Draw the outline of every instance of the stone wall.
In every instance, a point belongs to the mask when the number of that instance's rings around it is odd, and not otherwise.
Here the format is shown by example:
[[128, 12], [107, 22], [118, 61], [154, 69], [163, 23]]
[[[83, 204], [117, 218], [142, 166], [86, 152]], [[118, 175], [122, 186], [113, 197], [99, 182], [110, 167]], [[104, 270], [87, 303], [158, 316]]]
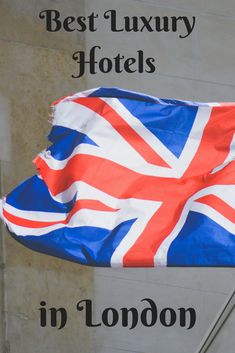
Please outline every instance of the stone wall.
[[[39, 12], [44, 9], [55, 7], [63, 13], [69, 15], [74, 12], [83, 12], [83, 1], [16, 1], [1, 1], [0, 6], [1, 19], [0, 26], [0, 102], [1, 106], [0, 131], [1, 187], [1, 194], [5, 194], [20, 182], [35, 173], [35, 169], [31, 161], [35, 155], [49, 144], [46, 138], [52, 126], [48, 123], [48, 110], [51, 102], [71, 92], [83, 90], [86, 84], [85, 80], [76, 81], [70, 77], [73, 70], [72, 51], [84, 48], [84, 40], [82, 36], [76, 33], [58, 33], [48, 34], [38, 17]], [[92, 351], [92, 332], [86, 329], [78, 318], [75, 305], [78, 300], [85, 297], [93, 297], [93, 270], [71, 263], [33, 252], [17, 243], [2, 227], [1, 232], [1, 265], [4, 269], [4, 282], [1, 278], [1, 315], [2, 331], [0, 352], [23, 353], [41, 352], [82, 353]], [[69, 315], [69, 321], [66, 327], [62, 330], [51, 328], [40, 329], [38, 308], [41, 300], [45, 300], [48, 307], [54, 306], [67, 308]]]

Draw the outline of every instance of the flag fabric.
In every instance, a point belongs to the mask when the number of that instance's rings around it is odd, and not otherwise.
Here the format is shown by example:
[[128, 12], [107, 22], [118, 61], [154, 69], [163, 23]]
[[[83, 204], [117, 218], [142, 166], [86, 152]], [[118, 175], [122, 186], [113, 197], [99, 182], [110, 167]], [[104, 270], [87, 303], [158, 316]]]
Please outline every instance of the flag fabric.
[[18, 186], [1, 201], [1, 215], [12, 236], [21, 243], [34, 250], [86, 265], [120, 267], [189, 266], [235, 266], [235, 103], [201, 103], [159, 98], [116, 88], [97, 88], [65, 97], [53, 103], [53, 127], [48, 137], [51, 145], [37, 156], [34, 160], [38, 173]]

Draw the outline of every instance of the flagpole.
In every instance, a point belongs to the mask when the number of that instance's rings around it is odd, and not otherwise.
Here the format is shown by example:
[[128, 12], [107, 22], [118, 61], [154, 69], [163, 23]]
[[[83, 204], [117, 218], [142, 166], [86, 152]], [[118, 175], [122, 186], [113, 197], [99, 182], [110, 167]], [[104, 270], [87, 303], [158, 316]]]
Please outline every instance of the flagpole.
[[211, 344], [220, 330], [227, 319], [234, 308], [235, 306], [235, 289], [234, 289], [229, 296], [222, 308], [217, 315], [214, 321], [207, 332], [199, 346], [195, 353], [206, 353]]

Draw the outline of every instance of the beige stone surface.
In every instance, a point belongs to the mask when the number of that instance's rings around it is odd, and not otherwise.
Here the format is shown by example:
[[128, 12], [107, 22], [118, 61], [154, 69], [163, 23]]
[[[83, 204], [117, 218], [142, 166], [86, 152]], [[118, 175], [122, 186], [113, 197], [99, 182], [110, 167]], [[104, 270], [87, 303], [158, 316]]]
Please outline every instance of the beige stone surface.
[[74, 1], [69, 1], [65, 2], [61, 0], [29, 0], [31, 1], [24, 0], [20, 1], [14, 0], [9, 1], [5, 0], [1, 0], [0, 5], [1, 20], [0, 25], [0, 39], [29, 44], [33, 46], [38, 46], [61, 49], [69, 52], [73, 49], [76, 50], [77, 46], [83, 42], [83, 33], [76, 31], [71, 33], [67, 32], [62, 29], [57, 32], [47, 32], [46, 30], [45, 19], [40, 19], [39, 14], [41, 11], [49, 9], [59, 11], [61, 15], [61, 20], [68, 16], [80, 16], [84, 15], [84, 0]]
[[[18, 162], [14, 165], [19, 169], [14, 176], [17, 182], [28, 176], [31, 173], [36, 171], [31, 161], [39, 152], [48, 145], [47, 136], [51, 127], [48, 116], [50, 104], [55, 100], [67, 94], [84, 89], [84, 80], [75, 81], [71, 76], [75, 69], [73, 61], [68, 53], [62, 50], [37, 47], [12, 41], [7, 41], [1, 40], [0, 74], [2, 79], [0, 84], [1, 94], [1, 99], [7, 103], [10, 110], [9, 117], [11, 128], [11, 141], [12, 161]], [[5, 182], [12, 183], [12, 179]], [[5, 189], [9, 190], [5, 184]]]
[[[82, 40], [78, 35], [74, 36], [58, 35], [47, 36], [41, 25], [36, 23], [36, 16], [40, 8], [46, 8], [60, 5], [65, 13], [65, 5], [62, 1], [58, 2], [33, 2], [2, 1], [0, 6], [2, 17], [0, 35], [0, 83], [1, 135], [1, 146], [5, 146], [1, 153], [1, 194], [5, 194], [23, 180], [37, 172], [31, 162], [35, 155], [49, 144], [46, 138], [50, 130], [51, 126], [48, 121], [48, 114], [49, 106], [52, 101], [72, 92], [84, 89], [85, 85], [84, 79], [78, 82], [70, 77], [74, 69], [74, 64], [71, 58], [72, 51], [82, 47]], [[92, 342], [93, 331], [86, 328], [83, 321], [76, 311], [76, 302], [85, 297], [93, 297], [93, 270], [85, 267], [31, 251], [18, 243], [4, 229], [1, 233], [1, 265], [4, 269], [1, 273], [1, 320], [0, 353], [30, 353], [35, 352], [87, 353], [92, 351]], [[39, 304], [43, 299], [47, 302], [48, 307], [65, 307], [68, 312], [68, 323], [62, 331], [55, 328], [41, 328], [39, 322]], [[71, 7], [67, 6], [66, 10], [70, 15], [75, 7], [80, 11], [81, 1], [79, 6], [74, 3]], [[6, 328], [3, 321], [7, 323]]]

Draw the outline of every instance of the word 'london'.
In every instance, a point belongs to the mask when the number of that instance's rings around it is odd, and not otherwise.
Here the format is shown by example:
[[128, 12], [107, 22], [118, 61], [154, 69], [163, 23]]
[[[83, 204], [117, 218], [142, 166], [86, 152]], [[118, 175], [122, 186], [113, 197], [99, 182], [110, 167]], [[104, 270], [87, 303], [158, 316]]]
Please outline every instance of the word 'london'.
[[[113, 70], [117, 73], [127, 72], [128, 73], [154, 73], [156, 70], [156, 60], [152, 57], [145, 57], [143, 50], [138, 49], [134, 56], [127, 58], [120, 53], [115, 54], [112, 58], [101, 56], [102, 46], [96, 45], [91, 48], [88, 57], [84, 51], [77, 51], [73, 53], [72, 57], [78, 65], [78, 73], [71, 76], [74, 78], [81, 78], [85, 73], [87, 67], [90, 74], [97, 74], [99, 71], [106, 74]], [[127, 32], [139, 33], [144, 32], [173, 32], [177, 33], [179, 38], [187, 38], [192, 32], [194, 28], [196, 20], [195, 15], [191, 18], [184, 16], [147, 16], [125, 16], [119, 18], [115, 9], [104, 11], [102, 18], [108, 25], [110, 30], [114, 33]], [[98, 29], [98, 20], [102, 17], [98, 14], [93, 12], [87, 16], [71, 16], [63, 17], [58, 10], [44, 10], [39, 13], [39, 19], [45, 20], [46, 30], [50, 32], [57, 32], [63, 30], [66, 32], [75, 32], [73, 31], [83, 32], [87, 31], [95, 33]]]
[[[129, 329], [133, 329], [138, 325], [142, 325], [145, 327], [154, 327], [158, 322], [165, 327], [171, 327], [176, 324], [183, 328], [190, 329], [196, 324], [196, 312], [194, 308], [184, 308], [182, 307], [175, 310], [173, 308], [167, 307], [160, 310], [152, 299], [148, 298], [141, 299], [141, 302], [144, 306], [141, 310], [134, 307], [129, 308], [125, 307], [118, 309], [111, 307], [106, 308], [94, 318], [94, 310], [92, 306], [92, 301], [89, 299], [80, 300], [76, 306], [77, 311], [82, 312], [83, 310], [85, 325], [88, 327], [98, 327], [102, 326], [109, 327], [115, 327], [116, 325], [120, 325]], [[41, 307], [39, 308], [40, 314], [40, 326], [45, 327], [49, 326], [61, 329], [65, 327], [68, 317], [67, 310], [64, 308], [47, 308], [45, 300], [40, 302]]]

